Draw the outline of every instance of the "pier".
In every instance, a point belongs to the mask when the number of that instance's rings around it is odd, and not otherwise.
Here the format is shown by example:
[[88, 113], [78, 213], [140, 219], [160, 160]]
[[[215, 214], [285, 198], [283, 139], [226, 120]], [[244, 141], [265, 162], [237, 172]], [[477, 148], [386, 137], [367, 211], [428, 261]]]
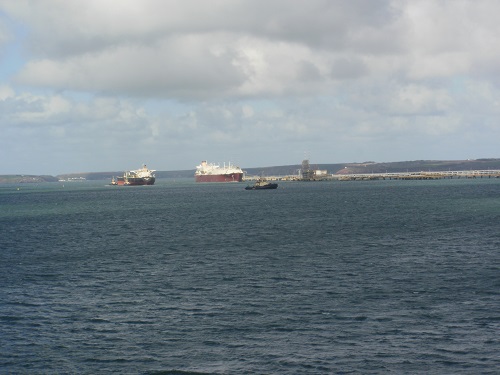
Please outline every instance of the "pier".
[[408, 172], [375, 173], [367, 174], [357, 174], [331, 175], [333, 180], [334, 179], [342, 181], [365, 180], [428, 180], [460, 178], [474, 179], [475, 178], [500, 178], [500, 170], [471, 170], [469, 171], [430, 171]]
[[[266, 180], [277, 181], [326, 181], [330, 180], [347, 181], [389, 180], [427, 180], [450, 179], [458, 179], [462, 178], [466, 179], [487, 178], [500, 178], [500, 170], [470, 170], [466, 171], [436, 171], [402, 172], [369, 173], [361, 174], [328, 174], [317, 177], [309, 178], [305, 179], [299, 175], [275, 176], [265, 176]], [[243, 181], [254, 181], [262, 176], [245, 176]]]

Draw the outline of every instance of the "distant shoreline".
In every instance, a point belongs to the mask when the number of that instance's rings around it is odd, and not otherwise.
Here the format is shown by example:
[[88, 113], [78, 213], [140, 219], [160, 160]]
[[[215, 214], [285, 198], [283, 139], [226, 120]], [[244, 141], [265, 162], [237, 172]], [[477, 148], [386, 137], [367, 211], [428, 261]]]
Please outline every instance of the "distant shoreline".
[[[424, 160], [393, 162], [377, 162], [369, 161], [361, 163], [343, 163], [321, 164], [310, 162], [311, 169], [327, 170], [328, 174], [367, 173], [396, 173], [400, 172], [439, 171], [477, 170], [500, 169], [500, 158], [486, 158], [482, 159], [456, 160]], [[112, 177], [122, 175], [124, 171], [115, 171], [113, 172], [100, 172], [68, 173], [55, 176], [45, 175], [34, 175], [18, 174], [0, 175], [0, 184], [16, 184], [50, 182], [58, 182], [62, 180], [110, 180]], [[243, 168], [247, 175], [294, 175], [301, 168], [301, 164], [264, 167]], [[188, 178], [193, 177], [195, 169], [189, 170], [163, 171], [156, 171], [156, 178]]]

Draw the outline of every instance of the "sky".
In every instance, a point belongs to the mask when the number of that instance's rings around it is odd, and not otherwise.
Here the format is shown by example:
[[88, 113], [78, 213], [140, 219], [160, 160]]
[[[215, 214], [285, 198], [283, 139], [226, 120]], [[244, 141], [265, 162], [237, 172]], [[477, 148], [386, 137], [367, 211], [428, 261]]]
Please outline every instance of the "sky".
[[50, 174], [135, 170], [145, 164], [156, 170], [192, 170], [203, 160], [218, 163], [231, 162], [244, 168], [299, 164], [306, 157], [312, 164], [422, 160], [456, 160], [500, 157], [500, 22], [500, 1], [496, 0], [43, 0], [0, 0], [0, 174]]

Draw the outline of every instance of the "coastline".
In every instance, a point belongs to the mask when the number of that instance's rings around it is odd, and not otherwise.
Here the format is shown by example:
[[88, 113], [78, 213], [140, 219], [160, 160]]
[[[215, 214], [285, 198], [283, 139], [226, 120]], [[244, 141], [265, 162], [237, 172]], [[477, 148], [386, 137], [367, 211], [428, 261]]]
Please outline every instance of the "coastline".
[[[500, 169], [500, 158], [485, 158], [483, 159], [453, 160], [424, 160], [389, 162], [379, 162], [369, 161], [361, 163], [333, 163], [329, 164], [319, 163], [311, 163], [311, 167], [315, 169], [327, 170], [332, 175], [382, 173], [423, 172], [450, 171], [483, 170], [491, 169], [496, 170]], [[93, 172], [71, 173], [62, 174], [54, 176], [48, 175], [16, 174], [0, 175], [0, 184], [16, 184], [48, 182], [55, 182], [69, 180], [108, 180], [122, 172], [113, 171], [111, 172]], [[243, 168], [247, 175], [290, 175], [295, 174], [297, 170], [301, 168], [300, 164], [289, 165]], [[190, 178], [194, 176], [195, 169], [185, 170], [156, 171], [156, 178]]]

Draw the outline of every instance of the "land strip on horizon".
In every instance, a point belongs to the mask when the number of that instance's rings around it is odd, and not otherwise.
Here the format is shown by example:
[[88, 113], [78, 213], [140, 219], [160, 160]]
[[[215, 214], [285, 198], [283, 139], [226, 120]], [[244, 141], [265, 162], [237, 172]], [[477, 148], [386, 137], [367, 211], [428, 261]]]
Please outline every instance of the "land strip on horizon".
[[[500, 170], [500, 159], [496, 158], [485, 158], [483, 159], [455, 160], [424, 160], [393, 162], [377, 162], [369, 161], [361, 163], [340, 163], [324, 164], [310, 163], [311, 169], [325, 170], [330, 174], [351, 174], [384, 173], [415, 172], [426, 171], [430, 172], [437, 171], [447, 171], [486, 170], [490, 169]], [[68, 173], [55, 176], [45, 175], [0, 175], [0, 183], [21, 183], [56, 182], [62, 179], [108, 180], [115, 176], [122, 175], [124, 171], [113, 171], [109, 172], [100, 172]], [[286, 175], [296, 175], [301, 168], [300, 164], [292, 165], [246, 168], [242, 167], [247, 175], [275, 176]], [[194, 168], [188, 170], [156, 171], [156, 178], [189, 178], [194, 176]]]

